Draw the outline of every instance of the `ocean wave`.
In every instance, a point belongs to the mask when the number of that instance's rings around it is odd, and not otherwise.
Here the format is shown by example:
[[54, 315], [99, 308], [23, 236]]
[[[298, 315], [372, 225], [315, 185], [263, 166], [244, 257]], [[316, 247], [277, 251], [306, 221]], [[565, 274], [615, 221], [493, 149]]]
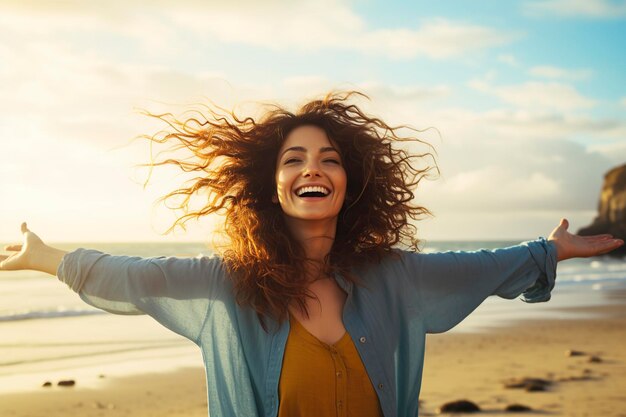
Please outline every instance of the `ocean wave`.
[[57, 309], [41, 310], [32, 310], [10, 311], [0, 313], [0, 322], [18, 321], [22, 320], [39, 319], [47, 319], [95, 315], [106, 314], [104, 311], [92, 309], [70, 309], [62, 307], [55, 308]]

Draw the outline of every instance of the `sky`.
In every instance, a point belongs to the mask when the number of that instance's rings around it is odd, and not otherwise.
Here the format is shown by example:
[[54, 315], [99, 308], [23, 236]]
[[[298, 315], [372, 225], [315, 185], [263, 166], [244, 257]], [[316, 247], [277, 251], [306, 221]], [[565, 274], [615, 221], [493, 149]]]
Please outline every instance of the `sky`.
[[435, 214], [417, 223], [419, 237], [426, 240], [498, 240], [546, 238], [562, 217], [569, 218], [571, 232], [590, 223], [596, 214], [604, 173], [626, 162], [626, 1], [599, 0], [544, 0], [356, 1], [329, 0], [283, 1], [111, 0], [106, 2], [1, 0], [0, 11], [0, 242], [20, 241], [19, 224], [24, 221], [47, 242], [154, 241], [205, 241], [213, 235], [216, 219], [189, 222], [187, 230], [163, 235], [178, 213], [155, 201], [190, 178], [170, 170], [155, 171], [146, 187], [147, 171], [137, 166], [150, 160], [150, 147], [136, 136], [155, 133], [165, 127], [141, 111], [182, 113], [192, 106], [210, 102], [236, 111], [252, 111], [256, 102], [278, 103], [292, 109], [331, 90], [359, 90], [371, 98], [357, 102], [367, 113], [381, 117], [390, 124], [405, 124], [421, 131], [416, 135], [434, 147], [440, 176], [420, 183], [415, 200]]

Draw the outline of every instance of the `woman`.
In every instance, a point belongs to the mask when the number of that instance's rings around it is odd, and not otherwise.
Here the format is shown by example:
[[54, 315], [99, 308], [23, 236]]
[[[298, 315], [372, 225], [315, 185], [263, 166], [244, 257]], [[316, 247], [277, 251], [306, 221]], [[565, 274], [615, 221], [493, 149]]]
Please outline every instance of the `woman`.
[[[607, 235], [584, 237], [569, 234], [565, 218], [550, 236], [507, 248], [472, 252], [418, 253], [414, 230], [407, 220], [429, 212], [423, 207], [412, 205], [412, 190], [430, 169], [415, 169], [411, 157], [420, 162], [430, 154], [413, 157], [393, 147], [398, 131], [376, 118], [368, 117], [348, 101], [353, 93], [337, 93], [304, 105], [296, 115], [276, 107], [260, 120], [228, 118], [211, 111], [207, 120], [191, 119], [181, 122], [159, 115], [174, 129], [150, 140], [158, 142], [177, 141], [177, 148], [187, 148], [195, 159], [167, 160], [153, 165], [170, 163], [203, 174], [194, 183], [167, 196], [184, 196], [183, 207], [195, 192], [209, 190], [208, 205], [183, 217], [178, 222], [219, 211], [225, 212], [225, 232], [229, 239], [219, 256], [189, 259], [112, 256], [83, 248], [69, 253], [47, 246], [23, 224], [24, 244], [6, 247], [14, 254], [0, 257], [0, 269], [33, 269], [57, 275], [91, 305], [118, 314], [150, 314], [163, 325], [195, 342], [202, 350], [207, 378], [209, 410], [211, 416], [417, 416], [426, 332], [444, 332], [460, 322], [490, 294], [511, 298], [521, 295], [528, 302], [548, 301], [554, 283], [557, 261], [606, 253], [624, 243]], [[394, 249], [403, 242], [410, 250]]]

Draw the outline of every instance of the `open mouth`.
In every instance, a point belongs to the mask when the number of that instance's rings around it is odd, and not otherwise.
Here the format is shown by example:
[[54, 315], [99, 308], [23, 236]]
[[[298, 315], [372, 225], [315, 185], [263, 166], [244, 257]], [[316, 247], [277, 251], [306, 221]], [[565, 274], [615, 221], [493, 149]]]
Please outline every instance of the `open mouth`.
[[327, 196], [332, 192], [328, 188], [321, 186], [304, 186], [296, 189], [295, 193], [298, 197], [303, 198], [322, 198]]

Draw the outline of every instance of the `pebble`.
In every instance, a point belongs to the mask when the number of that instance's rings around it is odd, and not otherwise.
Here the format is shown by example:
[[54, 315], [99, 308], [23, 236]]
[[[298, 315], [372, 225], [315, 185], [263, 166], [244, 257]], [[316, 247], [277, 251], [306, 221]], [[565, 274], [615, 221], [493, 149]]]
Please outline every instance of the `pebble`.
[[535, 392], [542, 391], [546, 391], [546, 385], [539, 383], [530, 383], [525, 386], [525, 390], [528, 392]]
[[58, 386], [68, 387], [72, 387], [76, 384], [74, 380], [62, 380], [57, 383]]
[[451, 402], [442, 405], [438, 410], [439, 413], [460, 412], [477, 412], [481, 411], [479, 407], [474, 403], [470, 401], [466, 400], [459, 400]]
[[504, 383], [505, 388], [522, 388], [529, 392], [540, 391], [545, 391], [548, 386], [552, 384], [552, 382], [548, 380], [537, 378], [524, 378], [520, 379], [514, 379], [508, 381]]
[[528, 406], [523, 405], [519, 404], [509, 404], [505, 409], [505, 411], [510, 412], [523, 412], [532, 411], [532, 409]]

